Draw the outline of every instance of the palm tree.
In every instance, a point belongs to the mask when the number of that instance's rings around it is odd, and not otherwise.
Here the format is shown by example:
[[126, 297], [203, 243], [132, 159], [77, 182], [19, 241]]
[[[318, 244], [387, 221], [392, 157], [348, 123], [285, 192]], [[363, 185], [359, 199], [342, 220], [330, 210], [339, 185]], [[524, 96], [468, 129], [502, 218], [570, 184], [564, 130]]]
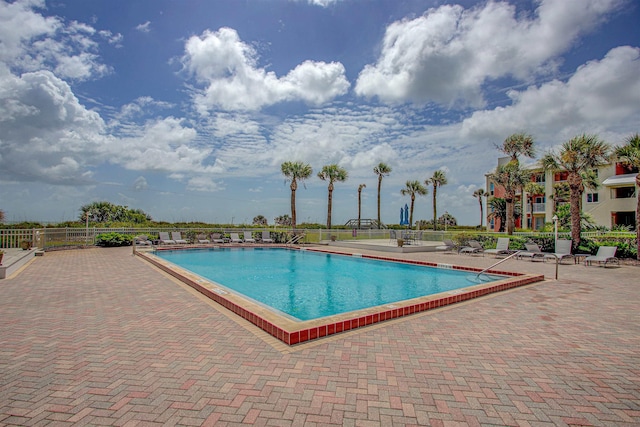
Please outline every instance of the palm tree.
[[491, 197], [487, 200], [488, 220], [494, 219], [500, 221], [499, 232], [504, 232], [507, 215], [506, 212], [506, 202], [504, 198], [495, 197]]
[[[528, 176], [522, 181], [526, 175], [519, 165], [519, 156], [525, 156], [531, 158], [535, 155], [534, 145], [534, 141], [531, 135], [524, 133], [516, 133], [507, 137], [501, 146], [497, 146], [498, 149], [510, 157], [509, 163], [498, 167], [495, 174], [497, 178], [493, 180], [500, 185], [510, 185], [509, 189], [505, 188], [505, 196], [507, 212], [507, 234], [512, 235], [515, 227], [514, 209], [515, 193], [521, 189], [528, 179]], [[499, 182], [498, 179], [502, 179], [504, 183]]]
[[436, 170], [433, 174], [431, 178], [425, 180], [425, 185], [432, 185], [433, 189], [432, 198], [433, 196], [433, 217], [434, 219], [433, 224], [433, 228], [435, 232], [437, 229], [437, 209], [436, 204], [437, 192], [437, 188], [443, 185], [447, 185], [447, 179], [444, 171], [440, 170]]
[[475, 191], [474, 190], [473, 196], [478, 199], [478, 200], [480, 207], [480, 228], [482, 228], [483, 224], [483, 206], [482, 199], [486, 194], [484, 190], [485, 189], [480, 188]]
[[382, 223], [381, 220], [381, 188], [383, 176], [388, 176], [392, 172], [392, 168], [386, 164], [381, 161], [373, 170], [376, 175], [378, 175], [378, 179], [377, 202], [377, 215], [378, 227], [379, 229]]
[[534, 196], [540, 194], [544, 194], [544, 186], [534, 181], [530, 181], [524, 185], [524, 191], [527, 192], [530, 206], [531, 224], [531, 229], [535, 231], [535, 224], [533, 215], [534, 211]]
[[366, 188], [366, 184], [360, 184], [358, 187], [358, 229], [360, 229], [361, 225], [361, 195], [363, 188]]
[[329, 182], [328, 187], [328, 201], [327, 224], [327, 229], [331, 229], [332, 198], [332, 194], [334, 189], [334, 182], [344, 182], [348, 177], [348, 172], [343, 168], [336, 164], [329, 165], [325, 165], [322, 169], [317, 175], [321, 180]]
[[530, 172], [521, 168], [518, 162], [511, 161], [506, 164], [498, 166], [496, 170], [490, 177], [495, 183], [502, 186], [505, 190], [506, 214], [506, 228], [509, 235], [513, 234], [515, 226], [515, 213], [514, 204], [517, 193], [521, 192], [522, 188], [530, 179]]
[[[626, 139], [626, 145], [616, 148], [615, 153], [620, 162], [627, 166], [640, 170], [640, 135], [637, 133]], [[636, 214], [635, 225], [637, 237], [637, 259], [640, 260], [640, 172], [635, 176], [636, 198], [637, 202], [636, 207]]]
[[548, 153], [542, 159], [542, 163], [545, 170], [560, 171], [567, 171], [567, 180], [570, 192], [571, 233], [574, 249], [578, 246], [581, 240], [581, 199], [585, 188], [598, 188], [598, 183], [594, 171], [597, 167], [606, 164], [609, 160], [611, 149], [610, 145], [601, 140], [595, 135], [581, 134], [562, 144], [560, 151], [556, 153]]
[[252, 222], [254, 225], [267, 226], [268, 224], [268, 222], [267, 218], [262, 215], [257, 215], [259, 216], [254, 217]]
[[428, 190], [420, 182], [416, 180], [417, 181], [407, 181], [405, 188], [401, 190], [401, 195], [410, 195], [411, 199], [410, 212], [409, 226], [411, 229], [413, 222], [414, 203], [415, 201], [416, 195], [428, 195]]
[[[505, 198], [494, 197], [490, 197], [487, 201], [488, 219], [496, 219], [500, 221], [500, 226], [498, 232], [505, 232], [505, 225], [507, 221], [507, 204]], [[515, 205], [513, 214], [515, 218], [519, 218], [521, 215], [521, 205]]]
[[298, 181], [302, 181], [310, 177], [312, 173], [312, 169], [311, 166], [300, 161], [292, 162], [288, 161], [281, 164], [281, 172], [285, 175], [286, 179], [291, 181], [290, 187], [291, 191], [291, 225], [294, 229], [296, 226], [296, 213], [295, 194], [298, 185]]
[[553, 192], [552, 196], [553, 200], [553, 212], [556, 212], [560, 203], [564, 203], [568, 201], [570, 193], [568, 184], [565, 181], [559, 182], [553, 184]]
[[533, 137], [531, 135], [524, 133], [515, 133], [506, 138], [502, 145], [497, 147], [501, 151], [509, 156], [512, 161], [518, 162], [520, 154], [526, 157], [533, 158], [535, 154]]

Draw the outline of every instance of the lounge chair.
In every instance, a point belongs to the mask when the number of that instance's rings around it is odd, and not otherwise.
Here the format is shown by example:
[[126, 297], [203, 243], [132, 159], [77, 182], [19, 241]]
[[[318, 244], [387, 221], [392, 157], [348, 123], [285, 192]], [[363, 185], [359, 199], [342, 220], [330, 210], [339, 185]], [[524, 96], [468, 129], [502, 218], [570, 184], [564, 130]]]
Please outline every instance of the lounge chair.
[[173, 240], [174, 240], [176, 244], [186, 244], [189, 242], [186, 240], [182, 239], [181, 233], [179, 232], [171, 232], [172, 241]]
[[484, 248], [482, 246], [478, 241], [474, 240], [469, 240], [468, 245], [460, 249], [459, 253], [464, 253], [471, 254], [482, 253], [484, 252]]
[[529, 258], [532, 262], [536, 259], [544, 260], [545, 253], [541, 249], [539, 245], [534, 243], [526, 243], [525, 245], [526, 251], [520, 251], [517, 256], [521, 259], [524, 258]]
[[252, 232], [248, 231], [245, 231], [243, 235], [243, 239], [245, 243], [256, 243], [256, 241], [252, 236]]
[[457, 253], [457, 245], [450, 239], [444, 239], [443, 241], [443, 245], [439, 246], [436, 246], [435, 249], [437, 251], [452, 251], [450, 252], [456, 251]]
[[171, 239], [168, 232], [159, 232], [159, 238], [158, 243], [161, 244], [176, 244], [176, 241]]
[[144, 235], [138, 235], [140, 236], [136, 236], [134, 240], [135, 240], [136, 245], [142, 246], [147, 245], [152, 245], [152, 243], [148, 238], [148, 236]]
[[422, 240], [424, 231], [416, 231], [418, 232], [413, 232], [412, 235], [411, 234], [413, 244], [418, 244], [418, 245], [422, 244]]
[[230, 239], [231, 243], [243, 243], [243, 240], [239, 237], [239, 233], [230, 233]]
[[207, 237], [206, 235], [202, 234], [198, 234], [196, 237], [197, 242], [201, 244], [210, 244], [211, 242]]
[[229, 241], [223, 237], [221, 233], [212, 233], [211, 236], [211, 241], [214, 243], [226, 243]]
[[600, 246], [597, 251], [596, 255], [589, 256], [584, 259], [585, 266], [590, 265], [594, 262], [602, 263], [605, 268], [608, 263], [614, 263], [619, 265], [619, 260], [615, 256], [617, 250], [617, 246]]
[[572, 240], [563, 239], [559, 239], [556, 243], [556, 251], [553, 253], [546, 253], [543, 258], [543, 261], [546, 261], [548, 259], [556, 259], [558, 263], [562, 263], [562, 260], [566, 258], [573, 259], [574, 257], [571, 252], [572, 244]]
[[274, 243], [274, 240], [271, 238], [270, 233], [269, 231], [263, 231], [262, 233], [261, 242], [264, 243]]
[[495, 254], [496, 256], [501, 255], [509, 254], [509, 248], [508, 250], [510, 238], [498, 238], [496, 248], [492, 249], [488, 249], [484, 250], [484, 253], [491, 254]]

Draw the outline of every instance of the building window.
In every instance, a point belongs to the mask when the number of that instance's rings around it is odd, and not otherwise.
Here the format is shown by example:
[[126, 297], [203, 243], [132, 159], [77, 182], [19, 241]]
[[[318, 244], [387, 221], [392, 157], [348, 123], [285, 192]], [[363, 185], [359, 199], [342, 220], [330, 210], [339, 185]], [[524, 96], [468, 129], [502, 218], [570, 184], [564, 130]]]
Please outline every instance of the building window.
[[532, 175], [532, 181], [538, 183], [544, 183], [545, 181], [545, 174], [541, 173], [537, 173]]
[[554, 175], [554, 180], [555, 182], [566, 181], [568, 178], [568, 172], [564, 171], [562, 172], [556, 172]]
[[615, 191], [615, 198], [635, 198], [635, 186], [631, 187], [624, 187], [616, 188]]
[[494, 194], [494, 183], [490, 183], [489, 189], [490, 195], [491, 196], [495, 195]]
[[599, 199], [598, 198], [598, 193], [587, 193], [587, 203], [598, 203]]

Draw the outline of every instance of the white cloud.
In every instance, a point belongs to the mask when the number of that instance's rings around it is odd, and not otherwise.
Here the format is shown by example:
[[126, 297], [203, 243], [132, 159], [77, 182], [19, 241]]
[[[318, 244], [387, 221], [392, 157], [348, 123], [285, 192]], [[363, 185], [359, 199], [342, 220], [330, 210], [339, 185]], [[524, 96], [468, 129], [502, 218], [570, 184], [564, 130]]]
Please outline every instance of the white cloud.
[[38, 1], [19, 0], [12, 3], [0, 2], [0, 46], [0, 60], [5, 61], [11, 61], [25, 54], [25, 44], [37, 37], [50, 36], [54, 34], [63, 24], [55, 17], [50, 17], [46, 18], [39, 14], [32, 11], [32, 8], [43, 8], [45, 5], [44, 0]]
[[137, 25], [135, 28], [136, 30], [141, 32], [144, 33], [149, 33], [151, 29], [150, 28], [151, 23], [150, 21], [146, 21], [145, 23]]
[[559, 142], [582, 132], [597, 133], [616, 128], [625, 133], [630, 133], [640, 126], [640, 62], [640, 49], [627, 46], [611, 49], [602, 60], [589, 62], [578, 68], [574, 74], [566, 83], [556, 80], [544, 84], [538, 87], [532, 86], [521, 92], [513, 90], [508, 94], [513, 101], [510, 106], [476, 112], [463, 122], [463, 137], [500, 140], [510, 134], [524, 129], [534, 133], [534, 137]]
[[118, 48], [122, 47], [122, 42], [124, 38], [120, 33], [113, 34], [111, 31], [105, 30], [100, 30], [98, 33], [110, 44], [111, 44]]
[[516, 16], [516, 7], [505, 2], [488, 2], [472, 9], [465, 9], [458, 5], [447, 5], [430, 10], [421, 17], [394, 22], [386, 30], [379, 59], [375, 64], [368, 65], [360, 72], [355, 89], [357, 94], [367, 97], [377, 97], [385, 102], [405, 102], [474, 105], [483, 105], [482, 84], [489, 80], [509, 76], [522, 80], [552, 72], [556, 67], [557, 56], [568, 49], [578, 36], [592, 30], [606, 15], [621, 4], [623, 0], [540, 0], [536, 17]]
[[133, 102], [124, 105], [115, 116], [118, 120], [126, 121], [137, 119], [151, 114], [149, 113], [158, 110], [167, 109], [172, 107], [171, 103], [156, 100], [148, 96], [136, 98]]
[[333, 4], [337, 3], [343, 0], [307, 0], [309, 4], [310, 4], [323, 7], [327, 7]]
[[131, 170], [149, 170], [162, 171], [174, 173], [216, 171], [215, 166], [205, 166], [204, 162], [211, 153], [211, 149], [197, 147], [192, 144], [197, 135], [196, 129], [183, 126], [182, 120], [172, 117], [150, 121], [136, 130], [136, 134], [113, 141], [108, 148], [111, 162], [118, 163]]
[[185, 45], [185, 54], [182, 59], [185, 68], [205, 87], [194, 94], [194, 102], [201, 114], [213, 109], [236, 110], [256, 110], [266, 106], [281, 102], [298, 100], [317, 105], [325, 103], [347, 92], [349, 86], [343, 65], [335, 62], [330, 63], [310, 61], [305, 61], [280, 79], [274, 73], [258, 67], [256, 51], [249, 45], [241, 41], [236, 31], [229, 28], [222, 28], [216, 32], [206, 31], [200, 36], [192, 36]]
[[140, 176], [134, 180], [133, 186], [134, 190], [138, 191], [142, 191], [148, 189], [148, 184], [147, 179], [142, 176]]
[[[92, 38], [96, 35], [96, 30], [89, 25], [73, 21], [67, 24], [56, 17], [44, 17], [33, 10], [46, 7], [44, 1], [34, 0], [19, 0], [12, 3], [0, 2], [0, 61], [10, 68], [22, 71], [35, 71], [46, 69], [56, 72], [57, 77], [79, 80], [85, 80], [102, 76], [110, 72], [110, 68], [101, 63], [99, 57], [96, 53], [98, 45]], [[111, 35], [110, 41], [117, 40], [117, 36]], [[100, 33], [101, 38], [106, 34]]]
[[220, 181], [217, 182], [209, 176], [198, 175], [189, 179], [187, 185], [187, 190], [195, 191], [212, 192], [221, 191], [225, 189], [224, 184]]
[[48, 71], [41, 71], [32, 73], [26, 73], [19, 77], [5, 74], [0, 79], [0, 125], [3, 129], [0, 147], [0, 176], [17, 176], [28, 181], [42, 181], [54, 183], [72, 183], [85, 182], [92, 176], [87, 167], [97, 160], [106, 140], [103, 134], [105, 126], [99, 115], [84, 108], [73, 94], [68, 84], [58, 78]]

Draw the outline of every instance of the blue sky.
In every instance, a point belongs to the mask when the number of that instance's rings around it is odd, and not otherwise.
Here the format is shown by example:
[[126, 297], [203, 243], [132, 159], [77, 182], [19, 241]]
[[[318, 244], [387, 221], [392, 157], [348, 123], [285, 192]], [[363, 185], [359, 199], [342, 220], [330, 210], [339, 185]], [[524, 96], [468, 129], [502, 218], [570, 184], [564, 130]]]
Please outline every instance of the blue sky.
[[[594, 133], [615, 146], [640, 128], [640, 4], [635, 0], [386, 1], [368, 0], [140, 0], [0, 1], [0, 206], [9, 221], [61, 221], [77, 219], [81, 205], [102, 200], [144, 210], [157, 220], [250, 223], [257, 214], [272, 219], [290, 212], [290, 190], [279, 169], [283, 161], [305, 161], [315, 172], [297, 192], [298, 222], [326, 222], [327, 184], [315, 176], [325, 164], [337, 163], [349, 171], [348, 181], [335, 184], [333, 224], [357, 217], [357, 187], [364, 183], [362, 211], [365, 218], [376, 217], [376, 178], [372, 168], [383, 161], [394, 169], [382, 184], [382, 221], [397, 224], [401, 207], [410, 200], [399, 193], [407, 180], [425, 180], [440, 168], [450, 181], [438, 191], [438, 212], [449, 212], [462, 224], [477, 225], [480, 207], [471, 193], [484, 185], [484, 174], [494, 169], [499, 152], [494, 147], [515, 131], [533, 135], [540, 155], [580, 133]], [[432, 219], [432, 203], [431, 196], [417, 198], [414, 219]]]

